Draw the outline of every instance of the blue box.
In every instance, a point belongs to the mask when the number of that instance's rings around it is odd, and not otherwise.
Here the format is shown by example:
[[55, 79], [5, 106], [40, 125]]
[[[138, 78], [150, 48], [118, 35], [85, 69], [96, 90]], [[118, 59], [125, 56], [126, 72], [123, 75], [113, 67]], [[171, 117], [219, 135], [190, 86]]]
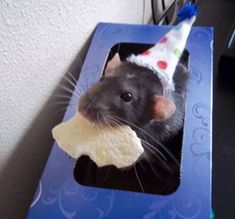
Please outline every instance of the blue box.
[[[146, 219], [151, 218], [175, 218], [184, 219], [188, 218], [209, 219], [211, 208], [212, 140], [212, 68], [213, 32], [212, 28], [204, 27], [193, 27], [188, 40], [187, 47], [191, 55], [190, 62], [190, 67], [191, 79], [189, 83], [187, 96], [181, 166], [181, 182], [177, 190], [173, 193], [169, 195], [159, 195], [83, 186], [77, 183], [74, 178], [73, 171], [76, 161], [66, 154], [54, 143], [52, 150], [39, 184], [28, 214], [28, 219], [75, 218], [83, 218], [87, 219], [100, 218], [142, 218]], [[119, 43], [133, 43], [154, 44], [168, 31], [170, 27], [163, 26], [141, 25], [128, 25], [120, 24], [100, 23], [97, 27], [83, 66], [77, 86], [87, 89], [86, 84], [90, 86], [100, 78], [110, 50], [113, 46]], [[63, 121], [66, 121], [73, 116], [75, 112], [75, 108], [68, 108], [64, 117]], [[74, 94], [71, 99], [71, 102], [75, 103], [77, 98]]]

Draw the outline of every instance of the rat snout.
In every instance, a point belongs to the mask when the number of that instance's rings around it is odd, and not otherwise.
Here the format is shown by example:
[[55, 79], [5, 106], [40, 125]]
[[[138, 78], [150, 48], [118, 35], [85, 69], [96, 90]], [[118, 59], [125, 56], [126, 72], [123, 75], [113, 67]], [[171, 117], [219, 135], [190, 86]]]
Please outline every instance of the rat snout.
[[84, 117], [88, 119], [89, 119], [90, 115], [89, 108], [88, 110], [89, 106], [89, 102], [88, 102], [86, 97], [83, 95], [82, 95], [79, 100], [78, 105], [78, 112]]
[[79, 110], [78, 110], [80, 114], [84, 117], [88, 119], [89, 117], [89, 112], [83, 109], [79, 108]]
[[95, 115], [94, 111], [93, 111], [90, 109], [88, 109], [84, 108], [80, 105], [79, 104], [78, 111], [83, 117], [92, 122], [94, 122]]
[[93, 123], [104, 124], [107, 120], [107, 116], [109, 113], [110, 104], [108, 101], [110, 98], [107, 97], [107, 92], [106, 94], [102, 93], [99, 89], [101, 89], [99, 85], [95, 85], [97, 86], [94, 86], [83, 95], [80, 97], [78, 105], [78, 111], [83, 117], [87, 119], [91, 122]]
[[96, 123], [98, 122], [98, 118], [99, 118], [98, 114], [99, 110], [98, 110], [96, 105], [94, 101], [90, 101], [88, 95], [83, 95], [82, 97], [81, 95], [78, 105], [78, 112], [85, 118], [91, 122]]

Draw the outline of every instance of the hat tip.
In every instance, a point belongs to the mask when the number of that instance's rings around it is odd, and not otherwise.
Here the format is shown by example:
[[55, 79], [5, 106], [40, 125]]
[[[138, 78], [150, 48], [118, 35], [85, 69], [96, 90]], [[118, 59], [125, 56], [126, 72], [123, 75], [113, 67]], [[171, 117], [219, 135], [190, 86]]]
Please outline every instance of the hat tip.
[[186, 19], [189, 19], [194, 18], [194, 21], [198, 13], [197, 6], [196, 8], [195, 4], [193, 4], [189, 2], [190, 3], [185, 4], [181, 9], [179, 9], [177, 16], [178, 14], [178, 18], [181, 22], [182, 21]]

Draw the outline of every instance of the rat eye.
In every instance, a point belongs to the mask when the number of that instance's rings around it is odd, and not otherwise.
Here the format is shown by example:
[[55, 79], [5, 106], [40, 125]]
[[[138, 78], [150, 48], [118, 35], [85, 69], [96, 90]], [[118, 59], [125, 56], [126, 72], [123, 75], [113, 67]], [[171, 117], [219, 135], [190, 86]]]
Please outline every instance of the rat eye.
[[133, 98], [131, 93], [129, 92], [125, 92], [123, 93], [122, 93], [120, 97], [126, 102], [130, 102], [132, 99]]

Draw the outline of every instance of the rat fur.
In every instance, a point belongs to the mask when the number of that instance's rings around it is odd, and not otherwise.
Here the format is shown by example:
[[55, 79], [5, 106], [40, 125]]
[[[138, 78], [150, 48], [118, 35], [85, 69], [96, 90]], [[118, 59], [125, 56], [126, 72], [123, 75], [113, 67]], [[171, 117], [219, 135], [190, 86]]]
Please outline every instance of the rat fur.
[[[145, 150], [144, 154], [136, 164], [125, 170], [119, 170], [111, 165], [112, 173], [108, 179], [101, 183], [101, 187], [119, 188], [124, 189], [119, 177], [127, 170], [129, 176], [137, 177], [137, 185], [130, 185], [129, 190], [137, 191], [141, 190], [146, 192], [153, 193], [167, 194], [175, 190], [179, 183], [180, 167], [181, 147], [182, 133], [185, 109], [185, 104], [189, 74], [188, 73], [188, 64], [189, 52], [185, 50], [176, 68], [173, 79], [175, 87], [175, 91], [169, 91], [164, 93], [164, 91], [158, 76], [148, 69], [126, 62], [119, 63], [108, 70], [108, 74], [103, 77], [80, 98], [78, 109], [85, 117], [95, 123], [108, 126], [127, 124], [135, 131], [138, 137], [142, 140], [142, 144]], [[154, 116], [154, 98], [156, 97], [165, 98], [175, 105], [174, 113], [168, 117], [163, 119]], [[142, 171], [141, 169], [150, 171], [155, 176], [154, 185], [160, 184], [158, 189], [154, 189], [146, 182], [149, 181], [146, 171]], [[95, 173], [104, 171], [104, 168], [96, 168]], [[78, 172], [74, 174], [78, 180], [82, 180]], [[127, 101], [128, 97], [131, 93], [131, 100]], [[81, 161], [83, 164], [86, 158], [82, 158]], [[127, 99], [122, 97], [127, 94]], [[90, 181], [87, 177], [85, 181]], [[95, 180], [95, 184], [99, 181]], [[95, 164], [92, 164], [94, 169]]]

